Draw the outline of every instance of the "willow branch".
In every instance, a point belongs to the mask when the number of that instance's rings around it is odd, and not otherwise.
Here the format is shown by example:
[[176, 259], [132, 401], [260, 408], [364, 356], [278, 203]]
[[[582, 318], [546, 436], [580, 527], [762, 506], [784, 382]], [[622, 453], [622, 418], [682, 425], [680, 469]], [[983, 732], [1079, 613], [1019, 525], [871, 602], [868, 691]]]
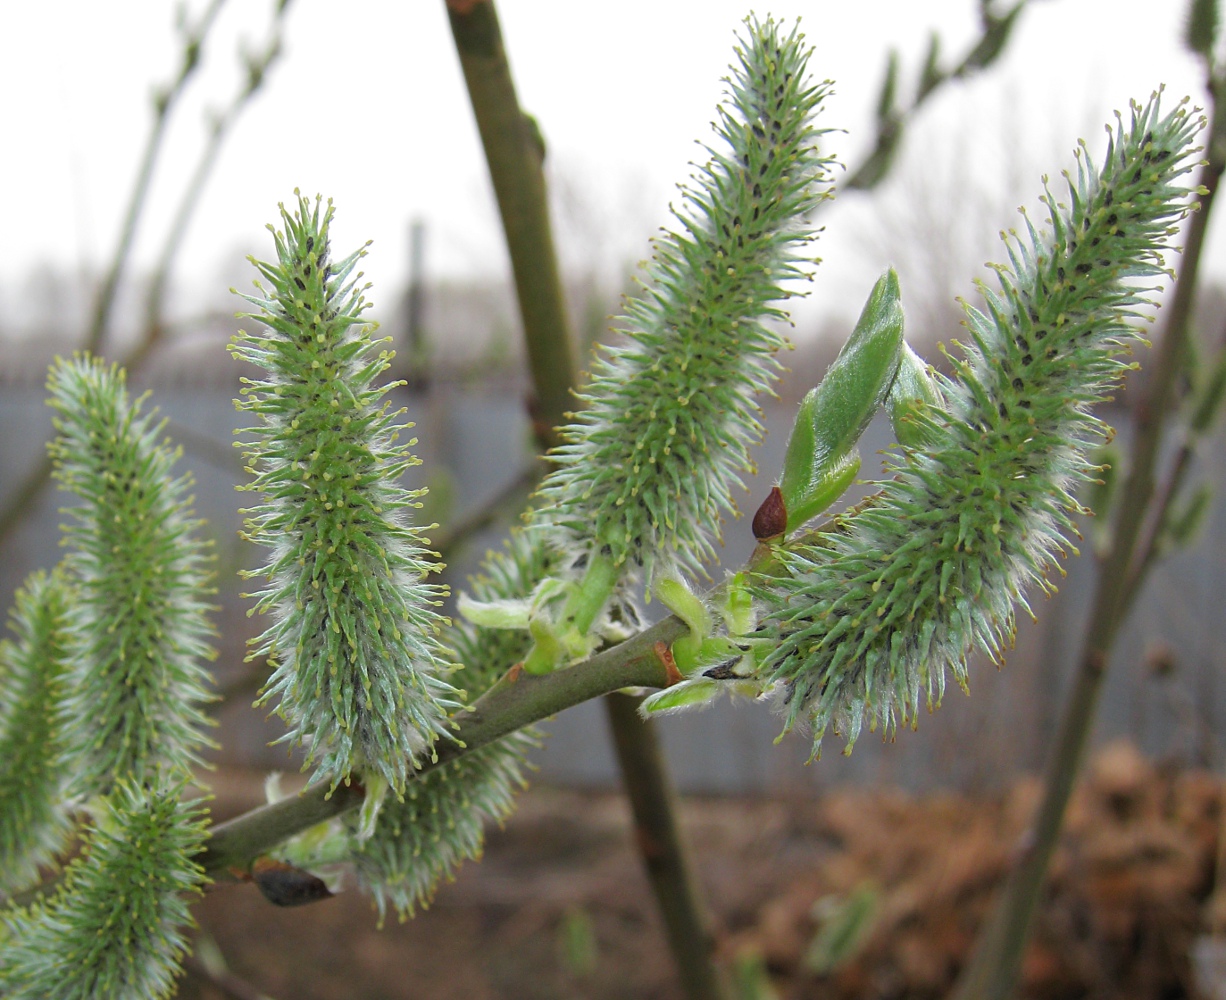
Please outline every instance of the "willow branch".
[[680, 982], [685, 995], [692, 1000], [730, 996], [714, 962], [715, 939], [697, 881], [693, 874], [675, 808], [676, 797], [667, 774], [655, 724], [639, 717], [638, 706], [643, 698], [614, 693], [604, 699], [625, 788], [632, 807], [637, 845], [664, 923], [671, 953], [677, 963]]
[[[655, 648], [657, 643], [669, 644], [688, 630], [678, 618], [670, 617], [623, 643], [570, 668], [537, 677], [512, 669], [470, 707], [455, 718], [453, 741], [437, 745], [437, 757], [421, 764], [416, 773], [420, 775], [524, 727], [591, 699], [627, 687], [661, 687], [669, 684], [666, 668]], [[200, 861], [213, 879], [238, 876], [253, 860], [303, 830], [356, 808], [364, 799], [364, 790], [355, 783], [329, 791], [324, 784], [312, 785], [297, 796], [264, 806], [213, 828]]]

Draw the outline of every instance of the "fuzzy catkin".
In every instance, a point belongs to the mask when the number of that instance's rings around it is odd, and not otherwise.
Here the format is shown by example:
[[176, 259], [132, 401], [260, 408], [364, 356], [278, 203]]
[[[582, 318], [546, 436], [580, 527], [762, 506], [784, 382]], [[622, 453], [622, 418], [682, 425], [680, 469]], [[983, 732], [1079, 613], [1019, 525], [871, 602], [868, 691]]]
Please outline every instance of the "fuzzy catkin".
[[1077, 177], [1068, 177], [1068, 208], [1044, 191], [1051, 230], [1041, 233], [1026, 219], [1027, 234], [1005, 237], [1011, 266], [996, 266], [999, 292], [981, 286], [988, 312], [965, 307], [970, 338], [953, 360], [954, 378], [941, 380], [948, 410], [925, 408], [914, 418], [924, 424], [925, 446], [901, 451], [879, 493], [815, 537], [780, 551], [789, 575], [763, 581], [759, 595], [770, 611], [760, 630], [779, 642], [760, 669], [761, 680], [782, 685], [788, 727], [803, 718], [813, 726], [815, 756], [830, 724], [854, 743], [865, 719], [889, 736], [899, 724], [915, 724], [922, 696], [930, 708], [943, 694], [947, 670], [966, 688], [966, 655], [976, 646], [998, 660], [1013, 637], [1015, 606], [1026, 607], [1023, 589], [1032, 584], [1049, 591], [1046, 575], [1074, 532], [1070, 514], [1083, 510], [1071, 494], [1078, 483], [1096, 475], [1085, 454], [1108, 430], [1089, 410], [1116, 386], [1127, 365], [1118, 358], [1138, 336], [1128, 325], [1150, 289], [1134, 283], [1163, 274], [1161, 252], [1183, 212], [1187, 192], [1177, 179], [1190, 170], [1187, 147], [1199, 124], [1184, 106], [1160, 118], [1157, 95], [1144, 108], [1134, 105], [1127, 125], [1121, 117], [1100, 172], [1093, 171], [1084, 145], [1078, 152]]
[[[503, 820], [513, 811], [515, 795], [524, 785], [525, 754], [540, 739], [534, 727], [527, 727], [416, 778], [407, 785], [403, 802], [389, 798], [382, 806], [373, 836], [355, 845], [353, 857], [360, 884], [373, 898], [382, 920], [389, 903], [402, 919], [413, 916], [417, 908], [428, 906], [441, 879], [446, 878], [466, 859], [481, 857], [486, 824]], [[469, 588], [475, 600], [489, 601], [526, 598], [539, 582], [556, 571], [558, 559], [539, 532], [515, 532], [502, 552], [491, 553]], [[474, 700], [527, 653], [532, 641], [524, 630], [481, 628], [461, 619], [449, 638], [464, 667], [456, 676]]]
[[207, 640], [213, 631], [208, 618], [212, 555], [197, 534], [201, 525], [191, 511], [190, 478], [171, 474], [179, 453], [158, 439], [162, 425], [129, 396], [123, 371], [96, 359], [79, 357], [54, 363], [47, 382], [58, 436], [49, 447], [61, 487], [76, 494], [84, 503], [68, 509], [73, 521], [64, 528], [69, 549], [65, 566], [76, 589], [70, 626], [72, 668], [66, 680], [62, 712], [64, 744], [77, 769], [73, 787], [78, 794], [105, 793], [119, 776], [141, 781], [147, 774], [166, 768], [185, 771], [198, 762], [208, 720], [200, 707], [210, 700], [204, 663], [215, 655]]
[[657, 239], [643, 297], [629, 301], [623, 321], [624, 345], [605, 348], [580, 399], [586, 406], [562, 432], [563, 444], [551, 453], [558, 467], [541, 486], [540, 520], [555, 526], [570, 546], [604, 553], [629, 571], [660, 561], [699, 571], [701, 562], [712, 560], [722, 514], [736, 510], [729, 491], [752, 466], [747, 448], [763, 434], [755, 397], [770, 392], [781, 368], [773, 356], [787, 341], [767, 320], [787, 318], [775, 303], [790, 297], [782, 283], [804, 275], [813, 234], [803, 217], [829, 194], [829, 159], [820, 154], [813, 118], [830, 87], [811, 84], [806, 74], [809, 52], [798, 29], [785, 34], [775, 22], [750, 20], [714, 130], [722, 143], [683, 194], [683, 208], [675, 213], [681, 228]]
[[200, 804], [181, 801], [184, 781], [153, 776], [147, 789], [125, 780], [118, 781], [108, 797], [93, 801], [94, 819], [81, 854], [69, 864], [55, 893], [24, 908], [11, 905], [0, 913], [0, 994], [9, 1000], [159, 1000], [172, 995], [187, 943], [184, 931], [192, 923], [188, 908], [189, 897], [199, 893], [205, 874], [192, 858], [202, 850], [205, 828]]
[[65, 752], [58, 715], [65, 676], [69, 666], [67, 623], [68, 588], [63, 574], [33, 573], [16, 595], [11, 624], [15, 637], [0, 646], [0, 891], [13, 892], [35, 882], [40, 865], [48, 864], [65, 845], [70, 827], [62, 801], [73, 761]]
[[277, 699], [276, 710], [289, 726], [285, 741], [306, 741], [315, 779], [337, 783], [356, 771], [371, 769], [401, 793], [411, 767], [448, 729], [448, 712], [458, 706], [438, 634], [446, 620], [435, 611], [445, 590], [424, 580], [439, 568], [419, 529], [407, 522], [421, 492], [402, 489], [397, 477], [419, 461], [409, 452], [416, 439], [396, 442], [405, 427], [384, 399], [391, 386], [374, 383], [389, 367], [390, 353], [380, 350], [362, 314], [368, 305], [351, 274], [364, 249], [336, 263], [331, 257], [328, 232], [334, 209], [300, 197], [294, 215], [282, 208], [283, 231], [274, 231], [276, 262], [253, 262], [269, 285], [260, 297], [244, 296], [260, 310], [252, 316], [266, 327], [261, 334], [238, 333], [231, 346], [232, 355], [266, 370], [266, 379], [248, 382], [235, 406], [258, 417], [246, 455], [255, 479], [244, 488], [262, 493], [265, 502], [249, 510], [248, 537], [272, 551], [259, 573], [269, 584], [257, 593], [256, 611], [272, 615], [273, 623], [252, 645], [252, 656], [266, 654], [275, 667], [260, 701]]

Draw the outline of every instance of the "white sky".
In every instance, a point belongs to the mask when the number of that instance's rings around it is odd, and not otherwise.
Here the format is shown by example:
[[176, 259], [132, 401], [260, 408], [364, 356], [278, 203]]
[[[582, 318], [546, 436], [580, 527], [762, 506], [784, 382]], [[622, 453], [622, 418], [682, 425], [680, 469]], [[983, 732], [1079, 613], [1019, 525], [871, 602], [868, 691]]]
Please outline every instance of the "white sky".
[[[199, 300], [240, 279], [239, 254], [272, 252], [264, 227], [296, 187], [334, 197], [338, 210], [333, 246], [340, 252], [374, 239], [367, 266], [376, 305], [390, 305], [406, 270], [408, 220], [422, 216], [430, 226], [429, 265], [434, 274], [500, 273], [507, 264], [474, 124], [440, 0], [293, 0], [284, 57], [229, 141], [185, 244], [176, 275], [182, 287]], [[665, 218], [665, 206], [707, 135], [735, 31], [751, 0], [626, 0], [602, 4], [557, 0], [500, 0], [500, 14], [522, 105], [538, 118], [550, 147], [550, 170], [580, 202], [586, 241], [572, 252], [595, 264], [645, 252], [634, 245]], [[151, 120], [149, 93], [172, 74], [177, 56], [172, 6], [164, 0], [7, 2], [0, 51], [1, 189], [4, 195], [0, 282], [11, 291], [36, 264], [101, 267], [111, 252]], [[1172, 101], [1187, 93], [1201, 103], [1198, 65], [1179, 47], [1183, 0], [1039, 0], [1027, 11], [1007, 58], [990, 76], [953, 86], [927, 109], [908, 140], [907, 172], [923, 182], [950, 165], [934, 145], [955, 125], [973, 162], [1026, 173], [1030, 202], [1038, 194], [1037, 173], [1059, 170], [1078, 136], [1098, 145], [1111, 111], [1165, 83]], [[791, 19], [799, 14], [816, 49], [812, 70], [837, 82], [824, 122], [849, 131], [833, 141], [845, 162], [854, 163], [871, 136], [870, 120], [887, 46], [900, 47], [906, 88], [915, 80], [930, 28], [943, 33], [947, 63], [962, 54], [975, 28], [975, 0], [776, 1], [756, 9]], [[138, 265], [154, 259], [179, 190], [202, 142], [204, 109], [224, 105], [238, 84], [236, 52], [241, 39], [260, 43], [273, 5], [265, 0], [229, 0], [204, 53], [205, 65], [177, 114], [136, 247]], [[857, 302], [891, 253], [888, 247], [865, 248], [864, 229], [876, 224], [864, 204], [839, 206], [825, 217], [818, 295], [855, 281]], [[1009, 215], [967, 223], [996, 230], [1013, 222]], [[959, 221], [970, 205], [951, 197], [947, 215]]]

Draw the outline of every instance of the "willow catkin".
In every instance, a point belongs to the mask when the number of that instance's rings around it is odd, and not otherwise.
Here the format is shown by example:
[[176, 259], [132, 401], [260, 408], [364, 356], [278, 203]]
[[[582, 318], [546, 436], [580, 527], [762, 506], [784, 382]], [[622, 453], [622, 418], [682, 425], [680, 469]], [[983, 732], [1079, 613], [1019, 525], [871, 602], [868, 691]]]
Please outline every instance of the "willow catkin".
[[76, 794], [104, 794], [119, 777], [140, 781], [159, 769], [184, 772], [199, 762], [209, 721], [202, 708], [210, 699], [205, 663], [216, 655], [207, 641], [213, 632], [209, 619], [213, 560], [191, 507], [190, 477], [172, 475], [178, 452], [159, 439], [162, 424], [129, 395], [123, 370], [97, 359], [79, 357], [54, 363], [47, 382], [58, 435], [50, 447], [59, 484], [83, 501], [68, 510], [66, 569], [75, 589], [68, 623], [72, 665], [63, 685], [62, 740], [73, 762]]
[[830, 86], [812, 83], [806, 72], [810, 51], [797, 27], [785, 33], [775, 21], [750, 19], [729, 78], [727, 96], [714, 127], [720, 143], [683, 193], [678, 230], [657, 239], [642, 298], [631, 300], [620, 328], [625, 344], [604, 348], [580, 397], [585, 407], [572, 417], [551, 457], [559, 466], [541, 486], [539, 520], [552, 525], [568, 545], [607, 556], [626, 574], [657, 563], [697, 570], [713, 557], [721, 516], [735, 510], [730, 491], [752, 467], [747, 449], [763, 434], [756, 397], [771, 391], [781, 368], [773, 356], [787, 341], [772, 320], [787, 319], [777, 303], [790, 297], [784, 283], [805, 275], [813, 234], [804, 217], [829, 194], [831, 160], [820, 151], [814, 118]]
[[1085, 457], [1107, 430], [1090, 412], [1117, 384], [1128, 364], [1119, 357], [1138, 336], [1129, 324], [1147, 302], [1145, 282], [1163, 274], [1161, 254], [1185, 210], [1187, 190], [1178, 180], [1191, 169], [1188, 147], [1199, 123], [1184, 105], [1161, 117], [1157, 95], [1115, 128], [1101, 171], [1093, 171], [1084, 145], [1079, 151], [1076, 178], [1068, 177], [1068, 207], [1045, 190], [1050, 229], [1041, 232], [1027, 219], [1025, 234], [1005, 237], [1011, 264], [996, 267], [999, 291], [983, 288], [987, 312], [966, 307], [970, 340], [953, 359], [953, 376], [940, 382], [948, 408], [920, 407], [912, 418], [922, 424], [921, 445], [902, 450], [877, 496], [838, 520], [834, 528], [779, 551], [789, 573], [763, 582], [759, 595], [770, 611], [759, 633], [778, 642], [759, 670], [761, 680], [783, 686], [787, 726], [806, 719], [813, 727], [815, 755], [831, 723], [854, 744], [865, 719], [890, 734], [898, 724], [915, 724], [921, 701], [939, 702], [948, 672], [965, 688], [967, 654], [976, 646], [997, 659], [1013, 637], [1015, 610], [1029, 585], [1048, 590], [1047, 574], [1075, 531], [1070, 517], [1081, 510], [1072, 490], [1098, 471]]
[[275, 667], [260, 702], [272, 702], [289, 727], [286, 740], [304, 742], [317, 779], [337, 783], [356, 771], [376, 774], [401, 793], [412, 765], [448, 730], [448, 712], [458, 707], [438, 633], [447, 620], [436, 611], [445, 590], [425, 579], [440, 568], [408, 515], [424, 491], [404, 490], [397, 478], [420, 461], [410, 451], [416, 440], [398, 440], [409, 425], [396, 422], [403, 411], [389, 411], [386, 396], [392, 386], [375, 382], [389, 367], [390, 354], [380, 348], [362, 314], [368, 306], [352, 272], [365, 250], [335, 262], [328, 243], [333, 207], [299, 197], [294, 213], [282, 208], [282, 231], [274, 231], [276, 261], [254, 263], [269, 286], [249, 297], [264, 328], [260, 333], [239, 332], [230, 348], [235, 357], [265, 369], [265, 379], [246, 382], [238, 408], [258, 418], [245, 454], [254, 479], [243, 488], [262, 494], [263, 502], [249, 510], [248, 537], [271, 550], [265, 565], [251, 576], [265, 578], [254, 610], [271, 615], [272, 623], [252, 645], [252, 655], [267, 655]]

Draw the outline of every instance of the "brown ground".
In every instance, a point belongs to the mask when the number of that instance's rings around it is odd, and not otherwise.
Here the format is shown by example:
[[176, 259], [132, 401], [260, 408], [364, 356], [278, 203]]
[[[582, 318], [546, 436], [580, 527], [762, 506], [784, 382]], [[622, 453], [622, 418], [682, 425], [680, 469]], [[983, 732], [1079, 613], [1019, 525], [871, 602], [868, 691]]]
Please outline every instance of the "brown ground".
[[[424, 916], [380, 931], [367, 902], [353, 893], [300, 909], [274, 909], [250, 886], [221, 886], [198, 907], [198, 916], [237, 976], [277, 1000], [330, 1000], [383, 997], [422, 1000], [680, 998], [639, 862], [630, 849], [629, 814], [620, 796], [539, 789], [529, 792], [505, 830], [492, 833], [483, 863], [467, 865]], [[949, 794], [914, 799], [895, 792], [839, 792], [818, 802], [730, 799], [689, 801], [683, 813], [702, 882], [719, 926], [721, 954], [730, 961], [763, 963], [780, 998], [937, 998], [946, 995], [1037, 796], [1037, 784], [1026, 782], [988, 802]], [[1191, 996], [1188, 945], [1204, 925], [1217, 848], [1220, 781], [1202, 771], [1167, 774], [1146, 763], [1128, 746], [1117, 743], [1095, 757], [1086, 786], [1074, 801], [1025, 970], [1027, 1000], [1074, 998], [1153, 1000]], [[813, 912], [831, 914], [858, 889], [868, 915], [849, 961], [825, 976], [806, 968], [805, 955], [821, 924]], [[201, 999], [244, 995], [224, 992], [189, 974], [180, 996]], [[218, 788], [220, 810], [245, 804]]]

